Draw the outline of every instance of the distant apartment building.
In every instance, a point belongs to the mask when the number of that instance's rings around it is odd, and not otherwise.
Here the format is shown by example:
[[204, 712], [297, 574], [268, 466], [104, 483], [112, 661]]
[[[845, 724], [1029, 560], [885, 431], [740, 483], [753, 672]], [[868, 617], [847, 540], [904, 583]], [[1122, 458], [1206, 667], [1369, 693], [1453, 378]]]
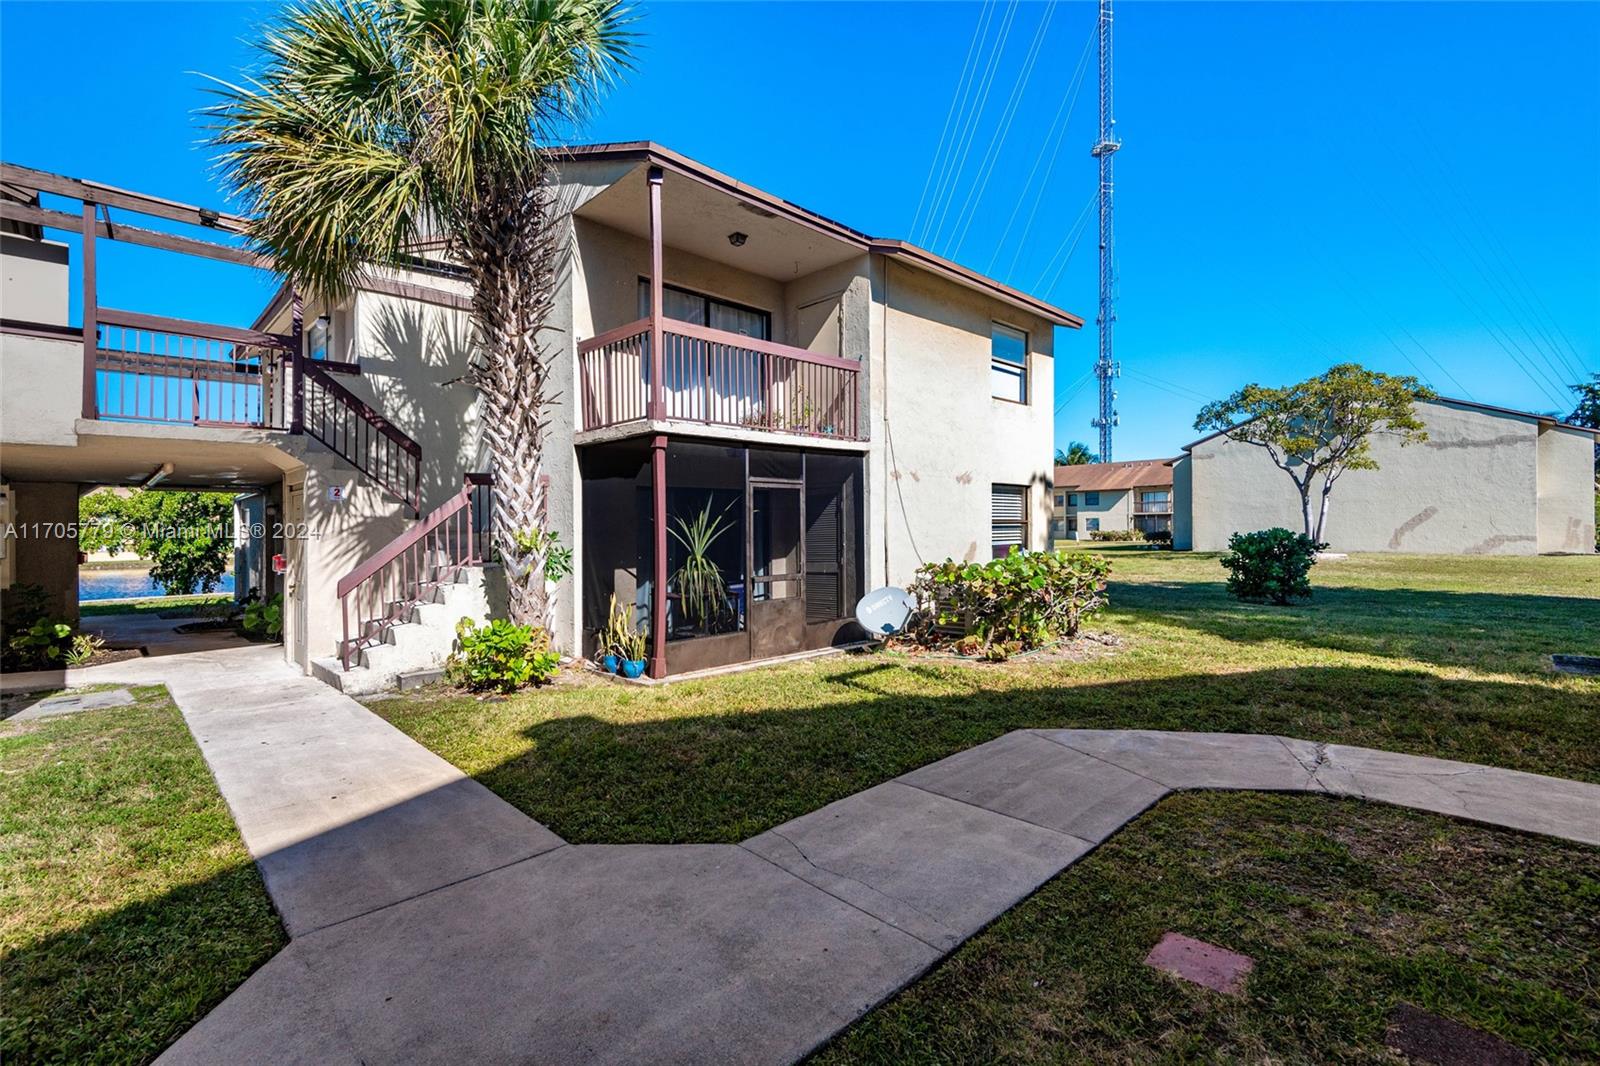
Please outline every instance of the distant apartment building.
[[1090, 540], [1097, 531], [1137, 531], [1144, 534], [1168, 532], [1172, 529], [1173, 477], [1172, 460], [1156, 459], [1055, 467], [1053, 494], [1052, 540]]
[[[1380, 432], [1371, 441], [1375, 470], [1352, 470], [1339, 477], [1323, 536], [1334, 551], [1520, 555], [1595, 552], [1595, 430], [1563, 423], [1556, 417], [1442, 398], [1415, 404], [1428, 438], [1402, 447], [1396, 435]], [[1275, 527], [1303, 529], [1300, 499], [1287, 473], [1275, 466], [1263, 448], [1215, 433], [1187, 445], [1169, 470], [1168, 484], [1175, 486], [1174, 548], [1223, 551], [1232, 533]]]

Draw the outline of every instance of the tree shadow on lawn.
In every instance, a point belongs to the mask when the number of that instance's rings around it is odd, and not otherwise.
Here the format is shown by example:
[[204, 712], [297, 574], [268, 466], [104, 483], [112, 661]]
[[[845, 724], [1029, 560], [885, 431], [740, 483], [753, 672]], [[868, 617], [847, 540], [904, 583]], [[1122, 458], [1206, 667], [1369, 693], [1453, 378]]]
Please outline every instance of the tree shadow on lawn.
[[1113, 609], [1137, 612], [1157, 621], [1244, 643], [1280, 642], [1343, 652], [1502, 672], [1549, 673], [1548, 655], [1600, 648], [1600, 599], [1573, 597], [1317, 585], [1312, 599], [1288, 606], [1246, 603], [1228, 596], [1224, 582], [1113, 582], [1109, 588]]
[[[487, 786], [573, 843], [734, 842], [959, 751], [1020, 728], [1129, 728], [1277, 734], [1433, 756], [1600, 782], [1600, 686], [1567, 689], [1550, 685], [1444, 679], [1430, 673], [1349, 667], [1296, 668], [1091, 684], [1040, 684], [1041, 672], [1018, 673], [1007, 679], [977, 668], [894, 663], [865, 656], [843, 669], [810, 675], [796, 668], [765, 673], [758, 687], [721, 693], [716, 713], [673, 712], [711, 704], [704, 682], [658, 690], [628, 700], [625, 723], [584, 712], [581, 691], [566, 714], [536, 702], [525, 705], [542, 719], [506, 725], [529, 743], [524, 753], [474, 775]], [[661, 714], [635, 713], [641, 702], [660, 700]]]

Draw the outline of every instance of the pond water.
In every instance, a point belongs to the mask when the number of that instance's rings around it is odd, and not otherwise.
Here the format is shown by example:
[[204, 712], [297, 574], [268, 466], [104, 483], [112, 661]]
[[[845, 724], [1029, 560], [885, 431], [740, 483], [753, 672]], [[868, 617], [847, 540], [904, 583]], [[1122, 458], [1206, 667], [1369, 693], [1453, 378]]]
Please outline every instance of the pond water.
[[[163, 588], [152, 581], [147, 571], [137, 570], [101, 570], [79, 569], [78, 596], [80, 602], [137, 597], [159, 597], [165, 595]], [[222, 580], [214, 592], [231, 594], [234, 590], [234, 577], [231, 571], [223, 575]]]

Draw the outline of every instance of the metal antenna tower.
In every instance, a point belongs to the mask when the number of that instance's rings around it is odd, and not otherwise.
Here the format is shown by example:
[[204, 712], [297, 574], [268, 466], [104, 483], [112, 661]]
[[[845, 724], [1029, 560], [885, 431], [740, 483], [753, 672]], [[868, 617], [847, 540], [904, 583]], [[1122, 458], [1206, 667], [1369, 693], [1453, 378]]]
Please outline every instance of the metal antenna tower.
[[1098, 22], [1099, 82], [1099, 139], [1090, 152], [1099, 162], [1099, 296], [1097, 322], [1099, 333], [1099, 349], [1095, 372], [1099, 385], [1099, 413], [1090, 423], [1098, 429], [1100, 462], [1113, 461], [1113, 428], [1118, 424], [1113, 381], [1120, 373], [1120, 366], [1113, 360], [1112, 329], [1115, 319], [1114, 301], [1113, 184], [1112, 156], [1121, 146], [1115, 136], [1112, 112], [1112, 0], [1100, 0]]

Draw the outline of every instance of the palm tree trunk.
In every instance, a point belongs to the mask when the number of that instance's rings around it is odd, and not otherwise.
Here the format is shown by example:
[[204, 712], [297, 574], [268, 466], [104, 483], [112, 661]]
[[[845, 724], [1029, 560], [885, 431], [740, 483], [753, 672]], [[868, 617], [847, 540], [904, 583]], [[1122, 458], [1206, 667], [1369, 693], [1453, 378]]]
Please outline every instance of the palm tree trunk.
[[554, 303], [556, 245], [552, 228], [553, 205], [542, 167], [529, 175], [489, 174], [480, 183], [478, 202], [463, 225], [458, 252], [474, 283], [472, 316], [482, 347], [481, 359], [467, 378], [481, 390], [486, 439], [495, 477], [492, 513], [492, 538], [507, 575], [511, 621], [550, 627], [553, 617], [543, 578], [543, 551], [525, 549], [518, 535], [547, 528], [548, 488], [544, 449], [548, 404], [556, 398], [549, 393], [550, 356], [541, 347], [538, 335]]

